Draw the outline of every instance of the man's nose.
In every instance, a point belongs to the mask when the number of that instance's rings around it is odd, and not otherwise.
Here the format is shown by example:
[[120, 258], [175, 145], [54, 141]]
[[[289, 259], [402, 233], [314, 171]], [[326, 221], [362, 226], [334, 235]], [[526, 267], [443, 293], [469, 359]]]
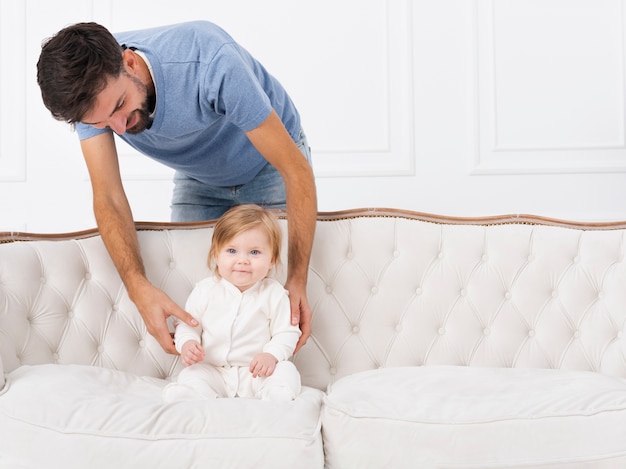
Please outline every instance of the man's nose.
[[124, 134], [126, 131], [126, 126], [127, 120], [121, 113], [117, 112], [110, 117], [108, 125], [114, 132], [120, 135]]

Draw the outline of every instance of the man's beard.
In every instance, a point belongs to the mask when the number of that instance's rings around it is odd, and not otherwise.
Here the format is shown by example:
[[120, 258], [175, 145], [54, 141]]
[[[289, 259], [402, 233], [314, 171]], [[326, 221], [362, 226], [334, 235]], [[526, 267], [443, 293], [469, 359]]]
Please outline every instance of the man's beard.
[[149, 95], [147, 88], [137, 77], [130, 76], [132, 80], [140, 91], [146, 96], [139, 109], [134, 110], [132, 115], [137, 114], [139, 119], [133, 127], [126, 129], [126, 133], [133, 134], [137, 134], [151, 127], [153, 120], [151, 116], [151, 108], [154, 109], [155, 97]]
[[126, 133], [131, 134], [138, 134], [151, 127], [153, 120], [148, 111], [148, 99], [142, 105], [140, 109], [136, 109], [133, 113], [138, 115], [139, 119], [136, 124], [132, 127], [126, 129]]

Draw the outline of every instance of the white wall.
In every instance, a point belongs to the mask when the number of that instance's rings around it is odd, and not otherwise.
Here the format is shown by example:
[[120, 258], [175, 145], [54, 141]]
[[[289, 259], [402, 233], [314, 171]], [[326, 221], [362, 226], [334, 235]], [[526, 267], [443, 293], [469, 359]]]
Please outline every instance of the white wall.
[[[625, 1], [621, 0], [134, 0], [7, 0], [0, 3], [0, 230], [48, 232], [93, 228], [90, 187], [76, 136], [67, 125], [54, 121], [42, 105], [34, 70], [42, 40], [70, 23], [95, 20], [115, 31], [201, 18], [218, 22], [253, 53], [283, 82], [299, 107], [312, 148], [321, 211], [363, 207], [394, 207], [447, 215], [473, 216], [524, 213], [576, 220], [626, 220]], [[120, 157], [126, 189], [137, 220], [169, 220], [170, 171], [123, 146]]]

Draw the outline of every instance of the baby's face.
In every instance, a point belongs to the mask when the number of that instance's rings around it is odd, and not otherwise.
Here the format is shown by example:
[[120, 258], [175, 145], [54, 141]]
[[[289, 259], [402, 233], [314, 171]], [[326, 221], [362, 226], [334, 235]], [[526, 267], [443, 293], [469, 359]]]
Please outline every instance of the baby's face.
[[259, 226], [239, 234], [227, 242], [216, 254], [215, 262], [220, 276], [236, 286], [243, 292], [265, 277], [273, 266], [271, 245], [267, 235]]

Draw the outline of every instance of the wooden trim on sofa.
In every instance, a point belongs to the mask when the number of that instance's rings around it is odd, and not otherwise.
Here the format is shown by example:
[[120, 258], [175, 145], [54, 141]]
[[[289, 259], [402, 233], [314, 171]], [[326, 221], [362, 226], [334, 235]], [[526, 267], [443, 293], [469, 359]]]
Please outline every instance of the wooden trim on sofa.
[[[89, 238], [99, 235], [99, 230], [95, 228], [85, 230], [72, 232], [54, 233], [9, 232], [0, 232], [0, 243], [4, 243], [16, 241], [32, 241], [47, 240], [54, 241]], [[137, 231], [157, 231], [177, 229], [188, 229], [207, 228], [211, 227], [215, 224], [216, 220], [205, 220], [207, 221], [187, 222], [155, 222], [137, 221], [135, 224]]]
[[369, 217], [392, 217], [413, 219], [441, 224], [476, 225], [524, 224], [556, 226], [584, 230], [607, 230], [626, 229], [626, 221], [598, 222], [587, 222], [559, 219], [527, 214], [512, 214], [492, 216], [472, 217], [465, 217], [447, 216], [407, 210], [390, 208], [361, 208], [341, 211], [327, 212], [318, 212], [319, 221], [334, 220], [344, 218]]
[[[439, 224], [474, 225], [482, 225], [521, 224], [554, 226], [582, 230], [611, 230], [626, 229], [626, 221], [600, 222], [590, 222], [572, 221], [525, 214], [476, 217], [460, 217], [439, 215], [402, 209], [386, 208], [357, 208], [339, 211], [319, 212], [317, 217], [318, 221], [328, 221], [368, 217], [399, 218], [411, 219]], [[80, 231], [60, 233], [0, 232], [0, 243], [5, 243], [17, 241], [59, 240], [80, 239], [96, 236], [100, 233], [97, 228]], [[187, 229], [210, 228], [215, 224], [216, 220], [207, 220], [194, 222], [152, 222], [140, 221], [135, 223], [137, 231], [154, 231], [178, 229]], [[287, 219], [286, 211], [278, 210], [276, 215], [282, 219]]]

